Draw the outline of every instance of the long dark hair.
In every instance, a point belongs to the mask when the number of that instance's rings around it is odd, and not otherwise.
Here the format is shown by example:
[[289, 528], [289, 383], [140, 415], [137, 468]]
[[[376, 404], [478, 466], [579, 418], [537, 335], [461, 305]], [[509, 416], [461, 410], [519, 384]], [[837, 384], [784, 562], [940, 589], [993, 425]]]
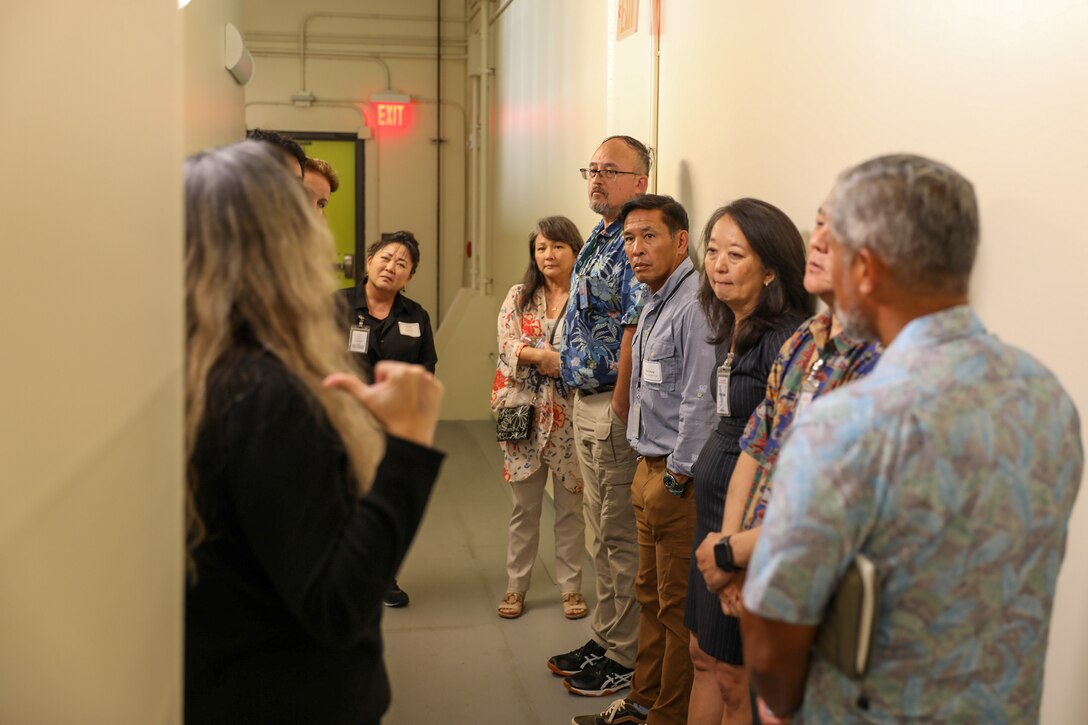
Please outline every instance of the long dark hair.
[[[803, 319], [814, 312], [814, 298], [804, 290], [805, 245], [799, 230], [781, 210], [767, 202], [750, 198], [742, 198], [716, 210], [706, 224], [703, 235], [704, 247], [708, 244], [714, 225], [724, 216], [730, 217], [738, 226], [763, 267], [774, 272], [774, 279], [762, 289], [753, 312], [741, 321], [732, 348], [738, 355], [756, 344], [765, 332], [780, 326], [785, 319], [792, 317]], [[699, 301], [707, 317], [711, 331], [711, 344], [729, 343], [734, 331], [735, 315], [729, 307], [716, 297], [705, 273], [699, 291]]]
[[563, 216], [549, 216], [539, 220], [529, 235], [528, 241], [529, 259], [528, 266], [521, 282], [522, 289], [517, 300], [518, 313], [523, 313], [537, 290], [544, 284], [544, 276], [536, 265], [535, 248], [537, 237], [542, 236], [552, 241], [564, 243], [571, 247], [576, 258], [583, 244], [579, 230], [571, 220]]

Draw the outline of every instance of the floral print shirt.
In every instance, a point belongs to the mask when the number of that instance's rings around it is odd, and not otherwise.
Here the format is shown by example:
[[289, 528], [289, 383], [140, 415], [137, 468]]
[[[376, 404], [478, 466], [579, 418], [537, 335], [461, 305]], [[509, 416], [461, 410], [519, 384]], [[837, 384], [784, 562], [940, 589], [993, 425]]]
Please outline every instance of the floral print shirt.
[[782, 441], [800, 408], [799, 403], [805, 381], [811, 375], [814, 386], [813, 399], [872, 371], [880, 357], [882, 347], [875, 341], [855, 342], [843, 334], [829, 340], [832, 323], [832, 313], [826, 310], [806, 321], [784, 344], [770, 372], [765, 398], [750, 419], [741, 441], [741, 448], [759, 463], [748, 498], [742, 526], [745, 530], [761, 525], [771, 495], [770, 476], [776, 464]]
[[599, 221], [578, 256], [572, 274], [569, 302], [564, 319], [560, 366], [563, 379], [569, 386], [591, 392], [614, 387], [618, 376], [620, 345], [625, 326], [637, 325], [648, 291], [646, 286], [635, 279], [624, 249], [621, 224], [616, 220], [607, 227]]
[[498, 315], [498, 360], [491, 397], [491, 410], [532, 404], [536, 410], [534, 429], [527, 440], [499, 442], [504, 454], [504, 479], [514, 482], [526, 479], [544, 464], [552, 471], [554, 480], [571, 492], [581, 492], [583, 483], [574, 448], [572, 414], [574, 393], [562, 380], [541, 374], [534, 365], [519, 364], [518, 354], [526, 344], [540, 345], [554, 338], [556, 347], [562, 333], [562, 327], [553, 334], [553, 325], [563, 325], [561, 320], [551, 321], [546, 318], [546, 302], [543, 288], [537, 289], [523, 314], [517, 311], [517, 301], [523, 286], [517, 283], [508, 293]]
[[959, 306], [914, 319], [895, 337], [872, 374], [816, 400], [790, 428], [774, 474], [775, 492], [748, 570], [744, 593], [745, 608], [768, 619], [807, 626], [818, 625], [844, 571], [860, 551], [875, 563], [879, 583], [879, 603], [869, 672], [862, 682], [852, 681], [813, 652], [802, 706], [793, 723], [1037, 723], [1055, 585], [1065, 551], [1069, 518], [1083, 472], [1084, 454], [1077, 411], [1056, 377], [1032, 357], [990, 335], [969, 307]]

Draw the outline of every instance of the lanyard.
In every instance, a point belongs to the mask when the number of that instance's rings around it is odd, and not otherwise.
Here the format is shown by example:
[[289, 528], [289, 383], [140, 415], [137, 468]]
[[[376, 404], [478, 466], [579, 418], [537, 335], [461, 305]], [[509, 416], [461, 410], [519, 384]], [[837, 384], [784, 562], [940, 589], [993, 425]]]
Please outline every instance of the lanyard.
[[[639, 344], [639, 362], [642, 363], [644, 359], [645, 344], [661, 316], [662, 311], [672, 298], [681, 288], [686, 279], [694, 273], [694, 269], [691, 269], [683, 276], [671, 292], [664, 300], [661, 305], [654, 310], [655, 314], [654, 320], [650, 325], [648, 330], [646, 330], [640, 335]], [[641, 386], [641, 374], [639, 377], [639, 386]]]
[[561, 323], [570, 300], [569, 293], [568, 297], [563, 307], [559, 312], [552, 327], [548, 343], [549, 347], [554, 348], [555, 337], [557, 330]]

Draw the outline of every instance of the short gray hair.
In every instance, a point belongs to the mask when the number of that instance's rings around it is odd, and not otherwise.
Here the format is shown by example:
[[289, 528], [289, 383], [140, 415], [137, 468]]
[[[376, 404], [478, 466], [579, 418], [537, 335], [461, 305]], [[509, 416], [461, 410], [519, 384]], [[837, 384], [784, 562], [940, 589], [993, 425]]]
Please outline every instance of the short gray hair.
[[950, 294], [966, 293], [979, 242], [979, 215], [973, 186], [963, 176], [944, 164], [916, 155], [896, 154], [873, 158], [841, 173], [831, 196], [828, 209], [831, 230], [843, 245], [853, 253], [862, 248], [870, 249], [885, 260], [897, 280], [905, 286], [922, 291]]

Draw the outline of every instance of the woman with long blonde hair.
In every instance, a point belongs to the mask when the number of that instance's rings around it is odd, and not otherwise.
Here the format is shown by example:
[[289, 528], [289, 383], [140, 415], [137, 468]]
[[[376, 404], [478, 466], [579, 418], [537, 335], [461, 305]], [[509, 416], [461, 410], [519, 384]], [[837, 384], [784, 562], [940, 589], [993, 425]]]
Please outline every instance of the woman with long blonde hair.
[[375, 368], [373, 385], [360, 382], [334, 319], [331, 238], [310, 210], [305, 190], [268, 145], [250, 141], [193, 156], [186, 164], [186, 354], [185, 377], [189, 586], [186, 604], [186, 719], [190, 722], [378, 722], [389, 703], [389, 686], [381, 659], [380, 605], [421, 518], [442, 458], [432, 447], [442, 386], [420, 367], [386, 362]]

